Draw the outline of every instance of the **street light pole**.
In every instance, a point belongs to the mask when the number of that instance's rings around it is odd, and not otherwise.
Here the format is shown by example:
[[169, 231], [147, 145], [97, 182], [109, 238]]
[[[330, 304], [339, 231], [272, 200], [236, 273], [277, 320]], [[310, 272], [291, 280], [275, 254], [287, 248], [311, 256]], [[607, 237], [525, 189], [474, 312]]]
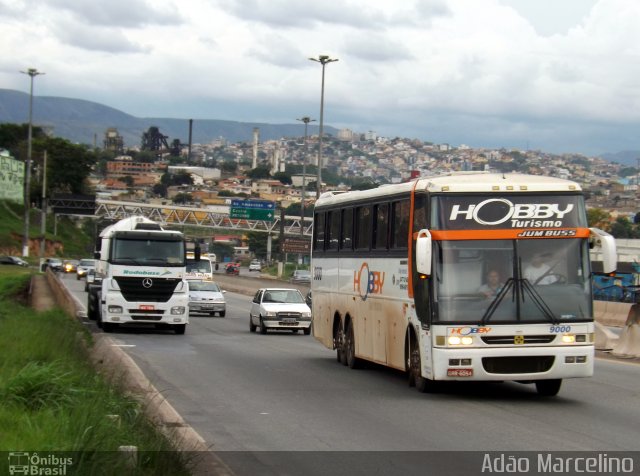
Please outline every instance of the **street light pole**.
[[325, 65], [329, 63], [338, 61], [338, 59], [332, 59], [327, 55], [319, 55], [318, 58], [308, 58], [311, 60], [320, 63], [322, 67], [321, 98], [320, 105], [319, 139], [318, 165], [317, 176], [317, 198], [319, 198], [321, 191], [321, 171], [322, 163], [323, 131], [323, 116], [324, 94], [325, 72]]
[[29, 225], [30, 203], [30, 174], [32, 155], [32, 133], [33, 111], [33, 91], [34, 77], [45, 73], [38, 72], [36, 68], [30, 68], [26, 72], [21, 70], [21, 73], [26, 74], [30, 76], [30, 87], [29, 110], [28, 139], [28, 144], [25, 177], [24, 204], [24, 221], [23, 244], [22, 257], [29, 257]]
[[304, 232], [304, 203], [306, 191], [306, 164], [308, 152], [308, 144], [307, 140], [308, 136], [308, 126], [309, 122], [315, 122], [315, 118], [314, 120], [307, 116], [297, 119], [305, 124], [304, 141], [303, 171], [303, 178], [301, 198], [301, 216], [300, 231], [300, 235], [303, 236]]

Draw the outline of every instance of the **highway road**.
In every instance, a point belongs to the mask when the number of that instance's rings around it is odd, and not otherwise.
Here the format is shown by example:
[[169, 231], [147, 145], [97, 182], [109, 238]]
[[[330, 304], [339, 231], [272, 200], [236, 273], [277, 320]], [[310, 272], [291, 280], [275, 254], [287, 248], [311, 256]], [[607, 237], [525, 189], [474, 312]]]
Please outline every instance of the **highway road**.
[[[148, 329], [125, 329], [111, 334], [183, 417], [238, 474], [283, 474], [326, 474], [329, 459], [336, 474], [348, 467], [346, 474], [355, 474], [353, 464], [370, 474], [408, 474], [426, 474], [441, 463], [450, 469], [465, 462], [477, 465], [478, 454], [460, 454], [421, 461], [413, 452], [433, 451], [444, 456], [446, 451], [505, 452], [589, 451], [596, 452], [640, 451], [638, 428], [640, 420], [640, 365], [598, 358], [594, 378], [565, 380], [559, 395], [553, 399], [540, 397], [533, 386], [514, 383], [464, 383], [445, 385], [437, 394], [421, 394], [408, 386], [404, 374], [372, 364], [361, 370], [352, 370], [337, 363], [334, 352], [322, 347], [313, 337], [287, 332], [263, 334], [249, 333], [250, 296], [227, 291], [227, 318], [193, 317], [184, 336]], [[83, 281], [62, 275], [63, 283], [84, 303]], [[397, 461], [418, 458], [413, 466], [404, 467]], [[393, 454], [396, 466], [387, 471], [383, 470]], [[259, 281], [244, 281], [248, 287]], [[294, 466], [283, 469], [284, 461]]]

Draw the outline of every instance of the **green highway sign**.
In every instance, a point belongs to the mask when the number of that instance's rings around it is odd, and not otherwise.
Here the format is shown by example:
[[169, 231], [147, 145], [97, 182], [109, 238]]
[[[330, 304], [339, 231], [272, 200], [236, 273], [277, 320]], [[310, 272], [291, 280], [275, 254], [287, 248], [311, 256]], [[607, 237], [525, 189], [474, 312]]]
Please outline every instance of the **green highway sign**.
[[254, 208], [242, 208], [230, 207], [230, 218], [235, 219], [261, 220], [268, 221], [274, 221], [274, 210]]

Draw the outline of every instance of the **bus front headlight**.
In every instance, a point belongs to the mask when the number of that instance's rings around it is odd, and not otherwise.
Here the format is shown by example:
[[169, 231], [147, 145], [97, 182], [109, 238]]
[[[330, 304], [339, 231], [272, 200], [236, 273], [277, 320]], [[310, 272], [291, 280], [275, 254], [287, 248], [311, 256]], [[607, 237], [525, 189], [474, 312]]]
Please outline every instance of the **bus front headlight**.
[[469, 336], [449, 336], [448, 339], [448, 345], [453, 346], [468, 346], [473, 344], [473, 337]]

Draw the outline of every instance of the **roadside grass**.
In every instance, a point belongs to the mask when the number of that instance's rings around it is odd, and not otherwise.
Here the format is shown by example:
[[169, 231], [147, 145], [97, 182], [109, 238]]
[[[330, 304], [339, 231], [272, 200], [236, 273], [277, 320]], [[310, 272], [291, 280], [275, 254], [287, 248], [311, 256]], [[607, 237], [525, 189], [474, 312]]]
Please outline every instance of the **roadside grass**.
[[[88, 332], [77, 322], [58, 309], [37, 313], [15, 301], [16, 292], [23, 292], [29, 281], [29, 271], [9, 273], [0, 272], [0, 451], [19, 452], [37, 452], [41, 456], [48, 452], [68, 452], [73, 461], [70, 474], [96, 474], [175, 475], [188, 474], [189, 458], [173, 450], [169, 442], [146, 419], [141, 404], [95, 372], [88, 360], [84, 342], [90, 342]], [[117, 449], [125, 444], [138, 447], [138, 461], [133, 468]], [[6, 463], [6, 458], [1, 458], [0, 472]]]
[[[63, 216], [58, 217], [56, 225], [53, 214], [49, 214], [46, 219], [46, 240], [62, 242], [63, 250], [59, 257], [72, 258], [84, 258], [91, 255], [93, 245], [94, 219]], [[22, 249], [22, 238], [24, 231], [24, 206], [0, 199], [0, 248], [8, 248], [13, 247], [17, 249]], [[41, 215], [40, 210], [32, 209], [30, 215], [29, 237], [34, 238], [40, 237]], [[31, 263], [37, 263], [37, 255], [26, 259]]]

